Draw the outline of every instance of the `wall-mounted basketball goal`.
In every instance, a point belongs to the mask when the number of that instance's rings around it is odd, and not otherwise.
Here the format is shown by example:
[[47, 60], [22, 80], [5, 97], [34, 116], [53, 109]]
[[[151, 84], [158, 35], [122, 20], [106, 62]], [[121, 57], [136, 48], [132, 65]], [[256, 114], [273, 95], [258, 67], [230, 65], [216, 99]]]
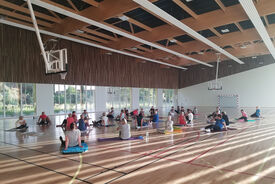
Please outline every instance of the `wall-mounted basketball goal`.
[[45, 51], [45, 50], [40, 34], [36, 19], [34, 13], [33, 8], [31, 2], [31, 0], [27, 0], [28, 7], [30, 11], [31, 16], [35, 30], [36, 34], [39, 44], [43, 58], [45, 64], [46, 74], [60, 74], [62, 79], [64, 80], [66, 76], [67, 72], [67, 49], [56, 50], [50, 49], [49, 51]]
[[211, 81], [208, 82], [208, 90], [213, 90], [215, 91], [222, 90], [222, 82], [219, 80], [218, 79], [219, 66], [220, 60], [220, 55], [221, 55], [220, 53], [216, 53], [217, 55], [217, 61], [216, 72], [216, 76], [215, 80]]

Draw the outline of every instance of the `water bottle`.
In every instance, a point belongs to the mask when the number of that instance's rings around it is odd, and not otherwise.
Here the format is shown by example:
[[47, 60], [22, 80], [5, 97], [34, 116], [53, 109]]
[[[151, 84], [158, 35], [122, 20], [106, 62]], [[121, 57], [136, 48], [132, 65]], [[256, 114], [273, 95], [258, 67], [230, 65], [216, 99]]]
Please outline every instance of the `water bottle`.
[[149, 132], [146, 132], [146, 143], [149, 139]]

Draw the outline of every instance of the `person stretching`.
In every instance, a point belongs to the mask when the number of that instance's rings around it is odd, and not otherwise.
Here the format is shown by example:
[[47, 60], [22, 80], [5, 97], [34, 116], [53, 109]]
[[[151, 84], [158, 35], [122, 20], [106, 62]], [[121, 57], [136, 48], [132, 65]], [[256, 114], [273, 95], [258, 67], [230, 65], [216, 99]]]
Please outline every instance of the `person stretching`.
[[218, 114], [216, 120], [215, 124], [214, 125], [210, 125], [205, 127], [205, 130], [216, 131], [222, 131], [223, 129], [227, 130], [226, 123], [225, 125], [225, 121], [226, 120], [222, 119], [222, 115], [220, 114]]
[[194, 117], [191, 109], [188, 109], [188, 115], [187, 113], [188, 119], [187, 124], [193, 124], [193, 117]]
[[169, 112], [167, 121], [166, 126], [167, 131], [172, 132], [174, 131], [172, 117], [171, 113]]
[[231, 123], [229, 120], [229, 118], [227, 114], [225, 113], [227, 112], [225, 112], [220, 113], [222, 114], [222, 119], [224, 119], [227, 126]]
[[159, 120], [158, 109], [155, 109], [154, 113], [155, 113], [152, 120], [153, 124], [153, 128], [154, 128], [158, 129], [159, 127]]
[[81, 144], [81, 133], [79, 129], [76, 129], [76, 127], [75, 123], [71, 123], [70, 126], [70, 130], [66, 131], [65, 134], [65, 141], [63, 141], [63, 139], [60, 135], [60, 139], [62, 146], [65, 146], [64, 150], [66, 150], [69, 148], [67, 147], [72, 147], [76, 146], [83, 147]]
[[185, 125], [184, 126], [186, 125], [186, 121], [184, 113], [184, 111], [182, 111], [181, 110], [180, 115], [178, 119], [178, 123], [181, 125]]
[[126, 119], [124, 117], [120, 123], [119, 127], [116, 129], [119, 130], [119, 136], [122, 140], [126, 140], [130, 138], [131, 136], [130, 125], [128, 124]]
[[26, 122], [23, 118], [23, 116], [19, 116], [19, 118], [16, 122], [15, 125], [16, 129], [20, 129], [27, 128], [27, 126]]
[[64, 130], [69, 131], [70, 130], [70, 126], [73, 122], [74, 124], [74, 118], [73, 118], [71, 113], [69, 113], [68, 116], [66, 125], [66, 129]]
[[42, 113], [39, 117], [38, 122], [37, 120], [38, 125], [48, 125], [50, 123], [50, 119], [49, 118], [45, 113], [46, 112], [42, 112]]
[[243, 119], [246, 123], [248, 121], [247, 118], [247, 114], [246, 113], [242, 108], [241, 111], [242, 116], [239, 118], [237, 119], [239, 120]]
[[254, 117], [259, 118], [260, 116], [260, 110], [258, 106], [256, 106], [256, 112], [251, 115], [250, 117]]

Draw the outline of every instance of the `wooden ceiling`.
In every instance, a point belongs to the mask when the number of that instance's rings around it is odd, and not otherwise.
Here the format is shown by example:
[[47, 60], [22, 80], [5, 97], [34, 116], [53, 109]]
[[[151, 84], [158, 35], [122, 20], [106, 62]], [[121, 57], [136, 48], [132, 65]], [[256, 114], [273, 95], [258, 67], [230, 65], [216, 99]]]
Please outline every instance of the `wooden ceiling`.
[[[41, 0], [63, 9], [91, 19], [136, 36], [143, 39], [163, 46], [175, 51], [205, 62], [212, 62], [216, 60], [216, 55], [212, 48], [198, 40], [191, 37], [186, 33], [157, 16], [147, 11], [131, 0]], [[186, 0], [150, 0], [150, 1], [188, 26], [233, 55], [239, 58], [262, 55], [269, 53], [267, 49], [253, 25], [237, 0], [192, 0], [189, 2]], [[97, 27], [40, 7], [35, 5], [34, 6], [35, 13], [40, 29], [57, 33], [120, 50], [158, 60], [178, 66], [188, 66], [196, 63], [149, 46]], [[31, 20], [26, 2], [22, 0], [0, 0], [0, 16], [6, 20], [26, 25], [32, 26]], [[269, 34], [273, 43], [275, 38], [275, 0], [257, 0], [255, 5]], [[221, 60], [229, 60], [224, 55]]]

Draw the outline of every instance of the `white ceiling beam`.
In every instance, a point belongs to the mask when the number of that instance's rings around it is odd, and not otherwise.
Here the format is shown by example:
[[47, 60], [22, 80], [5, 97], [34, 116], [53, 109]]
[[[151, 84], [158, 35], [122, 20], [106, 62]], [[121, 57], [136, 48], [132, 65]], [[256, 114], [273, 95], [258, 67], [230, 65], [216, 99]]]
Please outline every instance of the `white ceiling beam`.
[[240, 64], [245, 64], [241, 60], [234, 56], [206, 38], [201, 35], [183, 23], [169, 14], [158, 7], [147, 0], [132, 0], [149, 11], [161, 17], [165, 20], [169, 22], [173, 25], [179, 28], [194, 38], [198, 39], [199, 40], [208, 45], [217, 51]]
[[[107, 47], [100, 45], [92, 43], [86, 41], [80, 40], [70, 37], [59, 34], [58, 34], [43, 30], [40, 29], [40, 33], [51, 36], [79, 43], [90, 46], [102, 49], [116, 53], [125, 55], [148, 61], [159, 64], [168, 66], [179, 69], [186, 70], [187, 68], [182, 67], [163, 62], [156, 60], [133, 54], [118, 50]], [[20, 24], [5, 20], [1, 19], [0, 18], [0, 23], [16, 27], [27, 30], [31, 31], [35, 31], [36, 30], [32, 27]]]
[[274, 46], [266, 29], [255, 6], [252, 0], [239, 0], [239, 1], [243, 8], [246, 13], [256, 29], [258, 33], [264, 42], [269, 51], [275, 60], [275, 50]]
[[196, 59], [185, 55], [175, 51], [169, 49], [159, 45], [145, 40], [128, 33], [125, 32], [112, 27], [93, 20], [75, 13], [71, 11], [66, 10], [48, 3], [38, 0], [31, 0], [32, 3], [36, 5], [59, 13], [78, 20], [101, 28], [120, 35], [136, 41], [144, 44], [149, 45], [156, 48], [161, 50], [175, 55], [195, 62], [201, 64], [211, 67], [213, 67], [214, 66], [207, 63]]

